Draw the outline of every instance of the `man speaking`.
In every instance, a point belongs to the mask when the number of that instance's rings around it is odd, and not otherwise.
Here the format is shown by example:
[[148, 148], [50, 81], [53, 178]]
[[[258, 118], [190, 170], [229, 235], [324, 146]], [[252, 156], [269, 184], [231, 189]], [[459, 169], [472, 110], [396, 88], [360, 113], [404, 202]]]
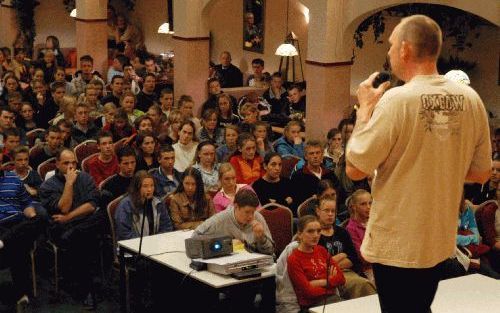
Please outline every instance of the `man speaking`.
[[347, 175], [354, 180], [360, 180], [376, 171], [373, 187], [373, 203], [361, 251], [364, 258], [372, 263], [382, 312], [429, 312], [436, 291], [443, 262], [454, 253], [457, 228], [458, 210], [465, 181], [483, 183], [489, 178], [491, 167], [491, 149], [486, 111], [480, 98], [474, 90], [467, 86], [450, 81], [438, 74], [436, 63], [441, 50], [442, 34], [436, 22], [422, 14], [403, 18], [395, 28], [389, 39], [390, 47], [388, 54], [393, 73], [406, 84], [386, 91], [389, 86], [387, 82], [374, 89], [372, 83], [378, 73], [373, 74], [359, 86], [358, 93], [359, 106], [355, 128], [347, 147]]

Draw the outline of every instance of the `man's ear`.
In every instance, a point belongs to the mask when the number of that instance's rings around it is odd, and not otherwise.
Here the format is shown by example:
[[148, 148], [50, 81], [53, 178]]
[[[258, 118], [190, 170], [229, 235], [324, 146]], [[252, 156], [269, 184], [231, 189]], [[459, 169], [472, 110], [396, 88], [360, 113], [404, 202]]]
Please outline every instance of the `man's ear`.
[[404, 40], [401, 42], [400, 51], [399, 49], [400, 58], [406, 62], [413, 56], [414, 56], [414, 52], [413, 48], [409, 42]]

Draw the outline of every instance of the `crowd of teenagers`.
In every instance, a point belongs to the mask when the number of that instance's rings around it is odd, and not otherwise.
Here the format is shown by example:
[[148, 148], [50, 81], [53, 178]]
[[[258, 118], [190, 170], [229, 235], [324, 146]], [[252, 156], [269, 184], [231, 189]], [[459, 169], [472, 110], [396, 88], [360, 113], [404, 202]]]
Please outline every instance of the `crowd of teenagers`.
[[[17, 306], [26, 305], [32, 295], [29, 256], [35, 241], [44, 236], [63, 249], [69, 267], [79, 269], [66, 271], [79, 297], [88, 308], [95, 308], [98, 259], [104, 246], [100, 243], [110, 231], [106, 210], [111, 201], [123, 195], [114, 217], [116, 239], [120, 240], [138, 237], [143, 223], [145, 236], [176, 230], [191, 229], [199, 235], [215, 228], [249, 244], [255, 251], [276, 256], [277, 262], [277, 307], [284, 312], [299, 311], [316, 305], [374, 294], [376, 290], [370, 264], [363, 259], [360, 250], [371, 207], [370, 180], [353, 181], [346, 176], [345, 148], [356, 122], [354, 117], [344, 119], [323, 138], [305, 141], [303, 137], [306, 104], [304, 84], [292, 84], [285, 88], [280, 73], [264, 73], [264, 60], [252, 60], [253, 73], [244, 83], [241, 71], [232, 64], [230, 52], [222, 52], [218, 65], [211, 64], [207, 81], [208, 93], [206, 102], [196, 105], [190, 95], [174, 95], [172, 90], [159, 83], [162, 69], [154, 57], [140, 51], [140, 42], [135, 43], [137, 55], [115, 52], [106, 78], [93, 70], [93, 58], [89, 55], [81, 56], [78, 71], [68, 77], [57, 37], [49, 36], [45, 47], [36, 60], [28, 61], [23, 48], [15, 49], [12, 58], [8, 48], [0, 49], [1, 78], [0, 101], [0, 128], [3, 146], [0, 160], [3, 166], [0, 176], [0, 254], [5, 265], [11, 268]], [[457, 253], [450, 261], [446, 278], [477, 271], [498, 279], [500, 247], [500, 211], [497, 203], [500, 187], [500, 128], [491, 132], [494, 150], [492, 178], [486, 185], [465, 185], [464, 199], [457, 211]], [[297, 237], [277, 256], [270, 230], [258, 209], [270, 202], [289, 207], [293, 214]], [[238, 100], [221, 89], [246, 85], [266, 89], [262, 96], [252, 92]], [[99, 151], [85, 160], [87, 165], [83, 167], [74, 147], [93, 139]], [[55, 159], [54, 171], [43, 172], [44, 165]], [[283, 133], [274, 133], [271, 126], [283, 126]], [[133, 41], [126, 39], [123, 47], [129, 47]], [[35, 137], [32, 130], [43, 130]]]

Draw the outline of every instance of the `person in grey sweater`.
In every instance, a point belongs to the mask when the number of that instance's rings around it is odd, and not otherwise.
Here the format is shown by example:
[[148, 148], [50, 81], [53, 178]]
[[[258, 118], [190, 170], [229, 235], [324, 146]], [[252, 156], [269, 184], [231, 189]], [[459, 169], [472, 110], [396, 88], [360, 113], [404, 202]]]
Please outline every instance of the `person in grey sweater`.
[[270, 255], [274, 255], [274, 244], [268, 227], [264, 218], [256, 209], [259, 205], [259, 201], [257, 196], [252, 190], [242, 189], [235, 194], [234, 205], [230, 206], [225, 210], [214, 215], [198, 226], [193, 233], [193, 237], [204, 235], [214, 235], [221, 236], [226, 235], [245, 243], [245, 247], [252, 252], [256, 252]]

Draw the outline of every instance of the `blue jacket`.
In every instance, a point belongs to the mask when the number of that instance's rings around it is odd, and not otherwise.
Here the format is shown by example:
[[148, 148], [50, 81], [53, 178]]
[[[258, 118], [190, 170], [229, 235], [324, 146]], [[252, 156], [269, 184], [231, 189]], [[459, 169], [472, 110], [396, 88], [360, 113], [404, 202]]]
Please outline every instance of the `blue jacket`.
[[302, 158], [304, 157], [304, 143], [302, 142], [301, 144], [297, 145], [291, 143], [286, 140], [285, 136], [281, 136], [276, 142], [274, 146], [274, 150], [282, 156], [282, 157], [286, 155], [293, 155]]
[[153, 177], [154, 177], [155, 187], [154, 195], [160, 198], [173, 192], [174, 192], [181, 181], [181, 173], [175, 169], [173, 169], [173, 180], [170, 180], [163, 172], [160, 167], [154, 169], [152, 173]]
[[457, 235], [457, 239], [456, 241], [457, 245], [462, 246], [466, 246], [472, 244], [479, 244], [479, 233], [476, 221], [473, 212], [469, 206], [467, 206], [463, 213], [459, 217], [459, 230], [469, 230], [474, 234], [468, 235]]
[[[118, 240], [125, 240], [139, 237], [141, 229], [143, 216], [141, 210], [140, 214], [136, 215], [133, 214], [133, 205], [130, 196], [126, 196], [119, 204], [115, 215], [116, 235]], [[164, 204], [161, 200], [155, 197], [152, 202], [154, 222], [154, 234], [162, 233], [174, 230], [173, 229], [172, 223]], [[154, 235], [149, 233], [148, 218], [144, 222], [144, 236]]]
[[7, 170], [0, 177], [0, 222], [9, 221], [20, 220], [24, 219], [24, 210], [28, 207], [32, 207], [32, 201], [22, 182], [16, 174]]

